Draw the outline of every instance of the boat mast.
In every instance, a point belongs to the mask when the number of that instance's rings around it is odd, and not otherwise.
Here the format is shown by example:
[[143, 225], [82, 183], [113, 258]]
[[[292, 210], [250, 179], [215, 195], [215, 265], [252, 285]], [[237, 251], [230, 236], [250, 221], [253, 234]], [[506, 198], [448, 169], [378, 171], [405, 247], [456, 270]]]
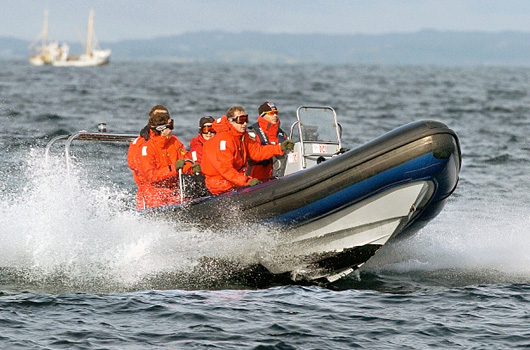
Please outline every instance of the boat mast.
[[89, 13], [89, 17], [87, 35], [86, 52], [84, 53], [88, 56], [92, 56], [92, 48], [93, 34], [93, 30], [94, 18], [93, 20], [94, 12], [92, 8]]
[[44, 21], [42, 35], [42, 47], [41, 49], [43, 54], [44, 54], [48, 39], [48, 12], [46, 9], [44, 12]]

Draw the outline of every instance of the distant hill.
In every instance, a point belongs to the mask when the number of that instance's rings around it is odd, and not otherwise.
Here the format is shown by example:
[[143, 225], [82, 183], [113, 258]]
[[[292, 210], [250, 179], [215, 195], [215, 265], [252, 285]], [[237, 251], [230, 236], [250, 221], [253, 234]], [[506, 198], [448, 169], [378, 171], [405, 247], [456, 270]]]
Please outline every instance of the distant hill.
[[[401, 33], [374, 35], [278, 34], [267, 34], [255, 32], [230, 33], [226, 32], [199, 32], [156, 38], [148, 40], [126, 40], [115, 42], [101, 42], [101, 48], [109, 48], [113, 50], [112, 60], [128, 59], [157, 60], [167, 60], [187, 62], [281, 63], [316, 63], [335, 64], [356, 63], [391, 64], [475, 65], [530, 65], [530, 33], [508, 32], [491, 33], [481, 32], [443, 32], [431, 30], [424, 30], [413, 33]], [[25, 58], [29, 55], [28, 45], [31, 43], [21, 40], [0, 37], [0, 59]], [[81, 49], [79, 43], [69, 43], [72, 53], [79, 53]]]

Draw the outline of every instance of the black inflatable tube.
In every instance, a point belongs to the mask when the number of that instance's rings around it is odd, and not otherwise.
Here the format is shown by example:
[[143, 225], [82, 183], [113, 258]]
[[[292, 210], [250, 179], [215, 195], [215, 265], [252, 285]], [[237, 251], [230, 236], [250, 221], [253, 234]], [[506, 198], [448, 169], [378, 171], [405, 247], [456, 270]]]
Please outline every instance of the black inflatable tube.
[[148, 210], [149, 214], [201, 226], [220, 228], [236, 227], [240, 225], [262, 221], [283, 213], [302, 207], [381, 172], [424, 154], [431, 153], [436, 157], [454, 156], [456, 160], [455, 179], [451, 180], [438, 196], [442, 198], [450, 194], [456, 185], [461, 164], [461, 154], [457, 135], [443, 123], [430, 120], [425, 120], [407, 124], [391, 131], [369, 142], [313, 167], [260, 185], [241, 189], [216, 196], [195, 200], [185, 204]]

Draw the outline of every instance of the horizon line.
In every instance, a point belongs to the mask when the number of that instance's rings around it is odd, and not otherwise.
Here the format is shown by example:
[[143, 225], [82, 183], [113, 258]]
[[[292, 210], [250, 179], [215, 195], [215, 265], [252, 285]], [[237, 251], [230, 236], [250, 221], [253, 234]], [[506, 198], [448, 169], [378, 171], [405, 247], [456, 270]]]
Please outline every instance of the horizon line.
[[[164, 35], [160, 35], [152, 37], [140, 37], [134, 38], [134, 37], [111, 40], [98, 40], [101, 42], [110, 43], [114, 43], [122, 41], [140, 40], [144, 41], [182, 36], [190, 34], [207, 33], [240, 34], [247, 34], [245, 33], [255, 34], [277, 36], [283, 35], [302, 36], [356, 36], [379, 37], [390, 35], [410, 35], [427, 32], [448, 34], [450, 33], [467, 34], [465, 33], [474, 34], [530, 34], [530, 31], [513, 30], [511, 29], [491, 31], [483, 30], [463, 30], [445, 29], [424, 28], [413, 31], [393, 31], [378, 33], [368, 33], [364, 32], [350, 33], [335, 33], [313, 32], [304, 33], [290, 32], [282, 32], [274, 33], [255, 30], [229, 31], [230, 30], [203, 30], [191, 31], [180, 33]], [[32, 42], [35, 39], [24, 39], [13, 36], [0, 35], [0, 38], [5, 39], [9, 39]], [[76, 40], [70, 39], [72, 40], [52, 40], [57, 41], [71, 42]]]

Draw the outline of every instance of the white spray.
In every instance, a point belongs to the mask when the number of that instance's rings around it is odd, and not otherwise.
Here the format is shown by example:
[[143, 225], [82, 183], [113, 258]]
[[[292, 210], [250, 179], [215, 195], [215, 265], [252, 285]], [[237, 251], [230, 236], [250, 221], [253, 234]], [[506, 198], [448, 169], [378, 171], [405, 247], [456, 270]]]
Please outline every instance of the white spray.
[[[134, 197], [109, 183], [101, 184], [89, 177], [80, 165], [75, 165], [68, 176], [63, 159], [51, 157], [49, 165], [43, 161], [41, 150], [33, 150], [28, 158], [23, 175], [17, 173], [20, 189], [3, 193], [0, 208], [1, 223], [0, 228], [0, 268], [7, 268], [24, 274], [25, 280], [37, 285], [54, 280], [68, 288], [68, 283], [77, 286], [100, 284], [115, 285], [119, 288], [127, 288], [150, 276], [166, 272], [190, 271], [202, 257], [227, 257], [248, 254], [245, 258], [250, 264], [255, 257], [250, 252], [271, 239], [255, 232], [240, 232], [229, 237], [211, 232], [201, 231], [173, 223], [153, 220], [141, 215], [132, 208]], [[240, 247], [249, 247], [245, 251]]]

